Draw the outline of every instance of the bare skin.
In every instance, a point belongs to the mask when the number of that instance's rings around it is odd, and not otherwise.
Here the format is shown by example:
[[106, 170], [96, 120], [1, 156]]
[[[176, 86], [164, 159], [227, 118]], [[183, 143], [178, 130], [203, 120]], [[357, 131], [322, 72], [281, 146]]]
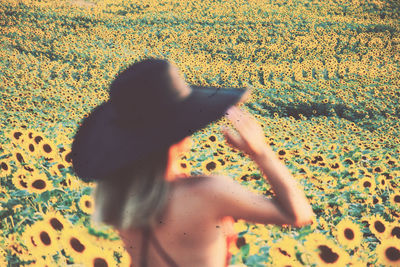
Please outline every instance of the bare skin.
[[[168, 204], [158, 226], [154, 229], [154, 233], [163, 248], [174, 260], [180, 266], [225, 267], [225, 259], [227, 250], [225, 236], [228, 230], [222, 227], [221, 220], [226, 216], [231, 216], [235, 219], [243, 219], [250, 222], [266, 224], [302, 226], [311, 223], [312, 210], [304, 194], [298, 187], [287, 169], [277, 158], [272, 150], [265, 141], [262, 129], [250, 115], [242, 111], [237, 107], [233, 107], [228, 110], [227, 117], [237, 129], [237, 134], [225, 127], [222, 131], [228, 144], [234, 148], [243, 151], [255, 161], [266, 176], [278, 197], [275, 201], [255, 194], [228, 176], [201, 176], [188, 179], [175, 179], [181, 175], [177, 170], [177, 160], [181, 153], [189, 150], [192, 143], [190, 136], [170, 147], [168, 166], [166, 172], [166, 177], [171, 183], [171, 190]], [[138, 230], [124, 231], [117, 229], [132, 259], [133, 266], [140, 266], [139, 261], [141, 251], [142, 233]], [[167, 266], [154, 247], [150, 244], [147, 258], [148, 266]]]
[[[162, 247], [179, 266], [218, 266], [222, 267], [225, 263], [226, 251], [227, 251], [224, 230], [220, 221], [216, 220], [208, 215], [209, 210], [211, 203], [205, 201], [196, 190], [196, 183], [200, 182], [200, 178], [191, 178], [187, 179], [179, 179], [172, 182], [173, 188], [167, 209], [158, 226], [152, 231], [155, 235]], [[124, 240], [126, 249], [130, 254], [133, 260], [133, 266], [139, 266], [139, 258], [141, 254], [142, 233], [138, 230], [126, 232], [119, 232], [122, 239]], [[150, 245], [147, 258], [148, 266], [168, 266], [155, 249], [154, 245]]]
[[[192, 141], [191, 137], [187, 137], [178, 143], [171, 146], [169, 152], [169, 160], [166, 172], [166, 179], [170, 181], [171, 185], [170, 200], [158, 226], [153, 231], [160, 244], [172, 258], [176, 261], [179, 266], [224, 266], [227, 248], [225, 237], [229, 230], [220, 221], [208, 216], [211, 203], [205, 201], [196, 188], [197, 184], [201, 182], [203, 177], [192, 177], [189, 179], [178, 179], [182, 175], [179, 171], [177, 164], [179, 158], [182, 153], [188, 151], [192, 145]], [[140, 266], [138, 260], [141, 254], [140, 247], [142, 240], [142, 235], [140, 230], [126, 231], [119, 230], [119, 234], [124, 241], [127, 249], [133, 260], [133, 266]], [[165, 262], [155, 250], [153, 245], [149, 249], [148, 266], [167, 266]]]

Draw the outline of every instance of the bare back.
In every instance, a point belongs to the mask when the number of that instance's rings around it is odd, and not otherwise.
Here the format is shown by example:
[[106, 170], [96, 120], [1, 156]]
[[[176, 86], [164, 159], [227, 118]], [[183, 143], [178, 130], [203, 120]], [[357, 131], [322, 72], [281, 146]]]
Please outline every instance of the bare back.
[[[204, 178], [200, 176], [181, 179], [171, 182], [171, 190], [168, 203], [157, 227], [153, 229], [153, 233], [161, 246], [176, 263], [180, 266], [184, 266], [221, 267], [225, 265], [227, 249], [225, 236], [228, 230], [224, 228], [222, 222], [209, 215], [211, 202], [204, 199], [197, 189], [199, 184], [203, 182]], [[133, 266], [140, 266], [142, 235], [141, 229], [135, 229], [128, 232], [117, 229], [132, 259]], [[152, 244], [149, 243], [147, 261], [149, 267], [154, 266], [168, 266]]]

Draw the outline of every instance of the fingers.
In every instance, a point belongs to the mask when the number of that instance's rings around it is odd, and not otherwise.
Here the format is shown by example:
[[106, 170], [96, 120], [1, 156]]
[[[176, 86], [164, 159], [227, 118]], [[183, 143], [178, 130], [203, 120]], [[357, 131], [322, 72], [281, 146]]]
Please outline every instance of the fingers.
[[228, 116], [227, 116], [235, 127], [236, 127], [239, 132], [242, 132], [248, 130], [252, 125], [251, 126], [251, 122], [252, 124], [250, 115], [246, 114], [240, 109], [237, 107], [234, 106], [229, 109]]
[[226, 127], [224, 126], [222, 126], [222, 129], [221, 129], [228, 143], [229, 144], [235, 148], [242, 149], [240, 148], [241, 144], [241, 139], [239, 137]]

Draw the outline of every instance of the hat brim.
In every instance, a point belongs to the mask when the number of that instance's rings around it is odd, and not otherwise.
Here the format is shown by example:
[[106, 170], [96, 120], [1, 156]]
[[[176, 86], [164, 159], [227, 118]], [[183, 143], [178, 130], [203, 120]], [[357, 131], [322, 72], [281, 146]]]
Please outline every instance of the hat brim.
[[239, 102], [243, 102], [250, 92], [250, 88], [223, 88], [213, 87], [191, 86], [191, 93], [182, 101], [167, 111], [157, 111], [159, 115], [158, 119], [149, 123], [146, 127], [120, 128], [115, 122], [117, 115], [109, 100], [96, 107], [82, 122], [74, 137], [71, 155], [74, 172], [85, 182], [100, 180], [117, 170], [145, 156], [154, 151], [171, 145], [201, 129], [223, 117], [228, 109]]

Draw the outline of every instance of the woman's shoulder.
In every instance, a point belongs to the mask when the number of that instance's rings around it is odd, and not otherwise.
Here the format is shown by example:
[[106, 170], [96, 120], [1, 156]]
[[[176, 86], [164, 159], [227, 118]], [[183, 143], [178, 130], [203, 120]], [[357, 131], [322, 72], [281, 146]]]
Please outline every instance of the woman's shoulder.
[[183, 179], [178, 179], [174, 181], [173, 182], [174, 186], [180, 188], [184, 190], [188, 190], [195, 191], [195, 193], [202, 193], [202, 192], [206, 193], [214, 187], [216, 186], [218, 187], [223, 186], [223, 184], [231, 182], [232, 180], [230, 177], [222, 175], [212, 174], [214, 175], [197, 175], [186, 177]]
[[176, 179], [171, 183], [176, 184], [178, 184], [184, 186], [199, 186], [206, 183], [209, 183], [217, 179], [224, 180], [224, 179], [228, 179], [230, 178], [228, 176], [220, 175], [213, 174], [215, 175], [209, 175], [201, 174], [199, 175], [194, 175], [183, 177], [185, 178]]

